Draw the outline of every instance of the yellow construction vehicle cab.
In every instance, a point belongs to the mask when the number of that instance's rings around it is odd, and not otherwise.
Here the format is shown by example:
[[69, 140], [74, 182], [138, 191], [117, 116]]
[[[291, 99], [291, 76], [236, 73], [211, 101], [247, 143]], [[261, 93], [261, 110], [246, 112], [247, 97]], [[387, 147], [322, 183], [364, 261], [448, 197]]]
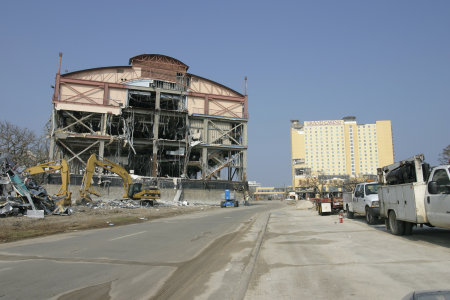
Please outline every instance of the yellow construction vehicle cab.
[[32, 175], [43, 173], [48, 173], [55, 172], [59, 170], [61, 175], [61, 184], [60, 188], [56, 194], [51, 198], [57, 206], [59, 211], [61, 212], [65, 211], [67, 206], [71, 206], [71, 192], [69, 192], [68, 187], [70, 183], [70, 175], [67, 161], [63, 159], [59, 163], [52, 161], [44, 163], [25, 169], [24, 172]]
[[100, 161], [95, 154], [92, 154], [88, 159], [85, 172], [83, 177], [80, 191], [81, 201], [89, 202], [92, 201], [89, 194], [100, 196], [100, 194], [94, 190], [91, 184], [95, 169], [95, 167], [100, 167], [110, 172], [117, 174], [122, 178], [124, 190], [123, 198], [127, 198], [135, 200], [142, 200], [147, 201], [152, 200], [150, 203], [153, 204], [153, 200], [159, 199], [160, 199], [160, 190], [156, 187], [152, 187], [148, 189], [144, 189], [142, 183], [133, 183], [131, 176], [122, 166], [106, 159]]

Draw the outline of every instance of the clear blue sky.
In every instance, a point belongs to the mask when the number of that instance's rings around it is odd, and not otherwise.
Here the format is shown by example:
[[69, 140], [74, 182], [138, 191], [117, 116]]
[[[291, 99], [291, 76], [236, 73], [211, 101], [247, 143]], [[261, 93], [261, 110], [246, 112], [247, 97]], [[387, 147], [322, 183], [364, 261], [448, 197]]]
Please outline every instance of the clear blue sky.
[[249, 111], [248, 178], [271, 186], [289, 185], [291, 181], [289, 132], [291, 119], [308, 120], [340, 119], [348, 115], [355, 115], [359, 123], [373, 123], [377, 120], [392, 120], [396, 161], [423, 152], [430, 164], [436, 164], [438, 155], [450, 142], [449, 118], [450, 106], [450, 1], [442, 0], [425, 1], [401, 0], [259, 1], [11, 1], [2, 1], [0, 13], [0, 75], [1, 101], [0, 118], [41, 133], [51, 111], [51, 95], [58, 64], [58, 52], [63, 52], [63, 70], [73, 71], [87, 68], [116, 65], [127, 65], [130, 57], [144, 53], [157, 53], [175, 57], [190, 66], [189, 72], [218, 82], [244, 93], [244, 77], [248, 76]]

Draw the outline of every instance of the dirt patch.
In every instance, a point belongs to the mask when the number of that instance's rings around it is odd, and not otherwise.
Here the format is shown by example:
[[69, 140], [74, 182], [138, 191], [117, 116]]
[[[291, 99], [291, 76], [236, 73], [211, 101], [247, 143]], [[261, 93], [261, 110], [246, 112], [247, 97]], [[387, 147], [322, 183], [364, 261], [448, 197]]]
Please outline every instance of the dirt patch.
[[170, 217], [179, 215], [220, 208], [218, 206], [198, 205], [189, 205], [187, 206], [158, 206], [146, 208], [137, 208], [133, 209], [125, 208], [109, 208], [73, 207], [74, 213], [69, 216], [48, 215], [43, 219], [35, 219], [24, 217], [25, 216], [0, 218], [0, 243], [10, 242], [29, 238], [79, 230], [83, 230], [130, 224], [149, 221], [154, 219]]
[[308, 200], [298, 200], [296, 204], [296, 209], [301, 210], [308, 210], [314, 208], [314, 203]]
[[[151, 300], [158, 299], [193, 299], [199, 291], [203, 292], [210, 276], [223, 268], [230, 262], [232, 252], [240, 251], [245, 246], [240, 243], [243, 237], [249, 230], [254, 221], [248, 221], [243, 223], [243, 227], [237, 231], [225, 235], [217, 239], [194, 258], [180, 265], [155, 295], [150, 298]], [[235, 284], [237, 289], [239, 280], [236, 280]], [[221, 299], [221, 297], [210, 297], [213, 299]]]

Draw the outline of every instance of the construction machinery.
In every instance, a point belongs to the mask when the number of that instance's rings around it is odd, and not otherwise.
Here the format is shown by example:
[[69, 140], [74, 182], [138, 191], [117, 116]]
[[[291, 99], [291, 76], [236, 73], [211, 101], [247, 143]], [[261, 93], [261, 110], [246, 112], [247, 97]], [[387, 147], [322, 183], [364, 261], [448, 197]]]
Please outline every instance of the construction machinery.
[[28, 168], [23, 171], [30, 175], [34, 175], [42, 173], [52, 173], [60, 170], [61, 180], [61, 185], [57, 193], [50, 198], [58, 206], [57, 210], [60, 212], [64, 212], [68, 206], [71, 206], [71, 193], [68, 188], [70, 181], [70, 175], [67, 161], [63, 159], [60, 162], [52, 161], [44, 163], [34, 166]]
[[134, 183], [130, 175], [123, 167], [118, 164], [108, 160], [107, 159], [101, 160], [97, 158], [96, 154], [92, 154], [88, 159], [85, 172], [83, 177], [80, 191], [81, 201], [88, 202], [92, 201], [89, 194], [93, 194], [100, 197], [100, 194], [94, 190], [91, 184], [96, 167], [102, 168], [117, 175], [122, 178], [124, 190], [123, 198], [126, 198], [134, 200], [141, 200], [142, 204], [146, 203], [153, 205], [155, 199], [160, 199], [160, 191], [156, 185], [145, 189], [143, 183]]
[[438, 166], [431, 168], [429, 164], [425, 162], [425, 158], [423, 154], [419, 154], [412, 157], [378, 169], [378, 178], [380, 185], [378, 188], [379, 204], [379, 211], [380, 215], [385, 221], [386, 229], [390, 230], [393, 235], [408, 235], [412, 234], [413, 226], [420, 226], [427, 225], [431, 227], [438, 227], [450, 229], [450, 164]]
[[240, 201], [236, 200], [235, 193], [231, 193], [230, 190], [226, 189], [222, 195], [223, 199], [223, 201], [221, 201], [220, 205], [222, 208], [229, 207], [239, 207], [239, 202]]
[[328, 197], [313, 198], [310, 200], [315, 203], [318, 214], [322, 216], [326, 214], [327, 213], [331, 214], [340, 212], [343, 208], [343, 199], [342, 197], [338, 197], [340, 193], [330, 193]]

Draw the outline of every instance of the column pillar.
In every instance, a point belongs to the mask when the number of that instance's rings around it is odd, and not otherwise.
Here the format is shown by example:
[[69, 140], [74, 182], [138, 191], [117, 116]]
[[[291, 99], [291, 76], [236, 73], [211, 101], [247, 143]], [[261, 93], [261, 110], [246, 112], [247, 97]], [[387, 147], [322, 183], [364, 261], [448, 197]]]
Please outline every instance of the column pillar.
[[157, 160], [158, 146], [159, 132], [160, 110], [160, 92], [158, 89], [156, 92], [155, 108], [155, 112], [153, 126], [153, 143], [152, 164], [152, 176], [154, 177], [158, 177], [158, 164]]
[[188, 114], [186, 114], [185, 121], [185, 129], [186, 127], [185, 134], [185, 140], [186, 144], [185, 151], [185, 156], [182, 174], [180, 175], [183, 177], [188, 178], [188, 174], [187, 172], [190, 154], [191, 150], [190, 139], [190, 132], [189, 130], [190, 126], [189, 122], [189, 118]]
[[206, 95], [204, 99], [204, 113], [205, 115], [209, 115], [209, 95]]
[[55, 115], [55, 111], [54, 107], [52, 107], [51, 124], [50, 140], [49, 151], [49, 160], [51, 161], [56, 160], [55, 154], [56, 142], [55, 133], [54, 135], [56, 123]]
[[[108, 117], [106, 113], [101, 115], [101, 136], [105, 136], [106, 135], [107, 117]], [[102, 160], [104, 159], [104, 155], [105, 141], [103, 140], [101, 140], [99, 144], [99, 151], [98, 155], [100, 160]]]
[[[201, 164], [202, 166], [202, 178], [205, 179], [207, 175], [208, 163], [208, 150], [205, 146], [202, 150]], [[209, 141], [208, 126], [209, 121], [208, 119], [204, 119], [203, 122], [203, 130], [202, 139], [204, 143], [204, 144], [209, 145]]]
[[[242, 162], [241, 160], [242, 168], [242, 176], [241, 180], [243, 181], [247, 181], [247, 173], [246, 175], [247, 167], [247, 149], [244, 149], [242, 155]], [[243, 123], [242, 140], [242, 142], [243, 146], [247, 147], [247, 123]]]

